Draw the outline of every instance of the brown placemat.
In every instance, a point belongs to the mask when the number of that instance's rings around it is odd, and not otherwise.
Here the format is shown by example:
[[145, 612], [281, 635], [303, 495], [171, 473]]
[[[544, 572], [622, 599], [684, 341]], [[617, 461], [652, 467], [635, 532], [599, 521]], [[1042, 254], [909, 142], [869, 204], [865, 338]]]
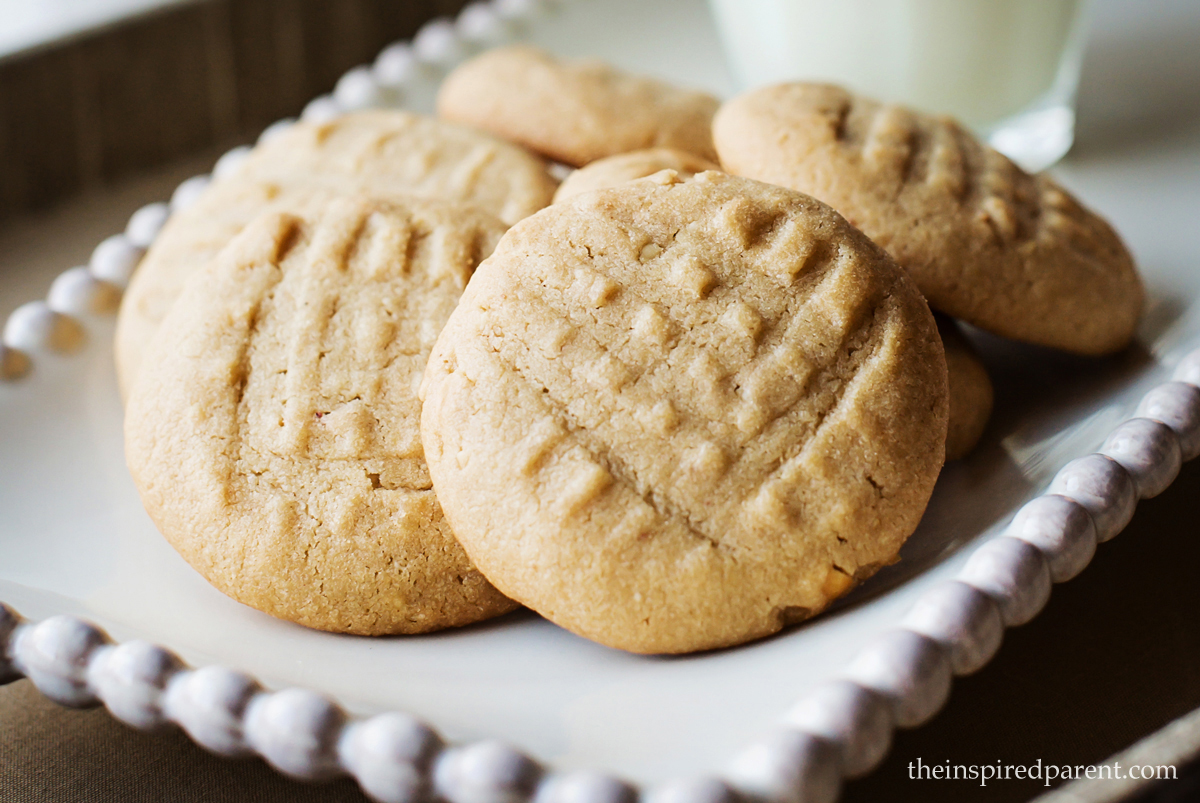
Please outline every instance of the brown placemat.
[[230, 760], [212, 755], [193, 744], [183, 733], [173, 728], [159, 733], [142, 733], [117, 722], [103, 709], [80, 711], [61, 708], [42, 697], [29, 681], [23, 680], [0, 689], [0, 801], [7, 803], [167, 803], [225, 803], [366, 803], [367, 799], [351, 780], [315, 785], [285, 779], [259, 759]]
[[1037, 760], [1058, 765], [1095, 765], [1200, 706], [1200, 588], [1195, 575], [1200, 562], [1197, 509], [1200, 498], [1200, 461], [1192, 461], [1162, 496], [1140, 503], [1131, 524], [1113, 540], [1099, 546], [1095, 559], [1077, 578], [1055, 587], [1046, 609], [1030, 624], [1007, 631], [997, 657], [975, 676], [955, 680], [948, 706], [926, 727], [899, 732], [887, 759], [872, 775], [848, 785], [843, 803], [898, 801], [1026, 801], [1046, 791], [1041, 781], [995, 781], [982, 788], [977, 781], [910, 780], [908, 766], [919, 758], [927, 764], [1034, 764]]
[[[1119, 771], [1123, 768], [1138, 767], [1137, 780], [1129, 776], [1115, 777], [1112, 772], [1107, 777], [1081, 778], [1038, 798], [1036, 803], [1116, 803], [1122, 801], [1141, 803], [1200, 800], [1200, 708], [1102, 762], [1111, 770]], [[1152, 773], [1154, 780], [1147, 780], [1141, 776]], [[1164, 780], [1159, 782], [1160, 773]]]

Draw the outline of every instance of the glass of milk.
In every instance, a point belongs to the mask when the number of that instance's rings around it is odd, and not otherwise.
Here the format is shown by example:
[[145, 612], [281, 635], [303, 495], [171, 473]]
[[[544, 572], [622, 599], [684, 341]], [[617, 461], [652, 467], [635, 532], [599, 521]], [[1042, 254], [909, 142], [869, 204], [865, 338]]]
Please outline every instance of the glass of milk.
[[958, 118], [1027, 170], [1038, 171], [1058, 161], [1070, 148], [1074, 133], [1074, 103], [1082, 56], [1087, 0], [709, 0], [736, 78], [743, 88], [791, 80], [821, 81], [840, 84], [860, 94]]

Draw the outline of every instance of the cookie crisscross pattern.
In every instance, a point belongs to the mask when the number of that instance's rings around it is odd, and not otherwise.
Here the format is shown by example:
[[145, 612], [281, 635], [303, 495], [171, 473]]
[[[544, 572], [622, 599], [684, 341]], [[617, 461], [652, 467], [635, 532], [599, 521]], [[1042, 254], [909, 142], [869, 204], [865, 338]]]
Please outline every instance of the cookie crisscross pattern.
[[[871, 352], [876, 292], [857, 280], [862, 266], [853, 256], [822, 242], [806, 243], [812, 252], [789, 295], [783, 294], [780, 279], [766, 274], [731, 275], [717, 266], [707, 267], [695, 256], [700, 232], [732, 213], [723, 207], [711, 220], [681, 231], [665, 243], [648, 242], [638, 250], [649, 259], [613, 260], [586, 256], [550, 281], [528, 273], [516, 274], [511, 303], [532, 328], [565, 320], [566, 327], [547, 326], [550, 338], [532, 343], [495, 331], [487, 338], [498, 362], [534, 387], [559, 429], [585, 450], [602, 470], [632, 489], [663, 518], [682, 518], [694, 534], [736, 549], [732, 518], [704, 502], [712, 495], [746, 499], [761, 516], [769, 511], [758, 501], [817, 432]], [[682, 461], [665, 460], [639, 442], [646, 429], [683, 447]], [[767, 254], [792, 233], [781, 225], [746, 250]], [[662, 285], [644, 281], [637, 273], [667, 276]], [[576, 391], [583, 386], [595, 390], [581, 401]], [[626, 228], [619, 236], [637, 237]]]
[[[651, 596], [644, 581], [620, 576], [678, 563], [699, 585], [719, 586], [740, 573], [767, 572], [781, 584], [703, 604], [739, 604], [732, 597], [746, 593], [767, 631], [817, 610], [896, 549], [903, 535], [885, 534], [882, 549], [868, 530], [914, 488], [933, 485], [924, 465], [942, 445], [918, 435], [916, 471], [899, 470], [870, 433], [895, 412], [875, 402], [882, 380], [907, 399], [900, 406], [925, 408], [918, 416], [936, 432], [944, 415], [944, 376], [930, 369], [927, 399], [910, 377], [890, 381], [927, 313], [912, 287], [883, 254], [830, 210], [805, 196], [712, 172], [685, 182], [669, 171], [614, 190], [582, 195], [519, 225], [478, 273], [451, 319], [427, 370], [424, 436], [439, 494], [453, 527], [477, 564], [488, 572], [488, 552], [519, 553], [523, 572], [571, 570], [565, 542], [586, 531], [599, 551], [627, 556], [603, 563], [597, 555], [582, 572], [596, 571], [637, 600]], [[506, 464], [517, 472], [511, 504], [527, 491], [529, 508], [512, 513], [528, 525], [499, 520], [506, 512], [489, 510], [482, 526], [469, 512], [488, 494], [477, 488], [469, 496], [460, 478]], [[505, 582], [503, 568], [493, 579], [505, 592], [555, 617]], [[910, 527], [904, 511], [881, 528], [888, 533]]]
[[213, 263], [192, 278], [187, 301], [163, 323], [163, 339], [130, 398], [128, 457], [148, 510], [166, 537], [210, 582], [240, 601], [282, 618], [322, 629], [368, 634], [426, 631], [485, 618], [512, 607], [475, 570], [452, 536], [437, 504], [420, 442], [417, 389], [429, 352], [474, 269], [505, 230], [501, 221], [469, 208], [414, 199], [406, 203], [347, 198], [330, 202], [320, 211], [268, 213], [251, 224]]
[[796, 83], [755, 90], [727, 103], [714, 119], [714, 135], [724, 170], [809, 193], [833, 206], [893, 256], [911, 274], [933, 307], [1001, 336], [1087, 354], [1104, 354], [1124, 346], [1133, 335], [1144, 295], [1132, 258], [1112, 228], [1045, 175], [1029, 175], [951, 120], [860, 97], [834, 86]]

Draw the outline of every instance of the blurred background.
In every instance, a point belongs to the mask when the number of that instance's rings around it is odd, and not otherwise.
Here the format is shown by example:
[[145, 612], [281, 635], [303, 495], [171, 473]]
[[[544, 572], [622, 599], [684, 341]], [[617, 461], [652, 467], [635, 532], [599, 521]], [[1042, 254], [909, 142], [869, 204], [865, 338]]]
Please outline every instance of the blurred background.
[[458, 12], [466, 0], [0, 0], [0, 219], [46, 207], [58, 199], [217, 145], [250, 139], [275, 119], [297, 115], [308, 100], [330, 89], [346, 69], [372, 60], [387, 43], [411, 37], [425, 20]]
[[[41, 208], [79, 191], [216, 146], [247, 140], [277, 119], [298, 114], [307, 101], [330, 89], [347, 69], [370, 61], [388, 43], [410, 37], [425, 20], [458, 12], [464, 0], [0, 0], [0, 219]], [[1115, 147], [1151, 132], [1157, 137], [1200, 116], [1200, 17], [1194, 12], [1195, 0], [1097, 0], [1091, 9], [1078, 101], [1077, 148]], [[715, 3], [729, 7], [780, 6], [779, 2], [751, 0], [744, 3]], [[671, 3], [695, 13], [708, 13], [703, 2]], [[629, 2], [612, 2], [614, 17], [629, 12]]]

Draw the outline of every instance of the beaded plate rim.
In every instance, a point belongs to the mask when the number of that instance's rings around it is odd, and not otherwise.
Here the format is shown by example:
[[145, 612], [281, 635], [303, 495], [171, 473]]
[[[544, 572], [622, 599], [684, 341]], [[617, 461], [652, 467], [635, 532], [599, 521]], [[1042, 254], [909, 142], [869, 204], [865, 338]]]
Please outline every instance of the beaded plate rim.
[[[838, 798], [843, 780], [867, 774], [886, 756], [895, 727], [918, 727], [938, 712], [948, 697], [952, 677], [975, 673], [997, 652], [1005, 629], [1032, 620], [1047, 602], [1052, 584], [1069, 580], [1085, 568], [1098, 544], [1113, 538], [1128, 524], [1138, 500], [1155, 496], [1171, 485], [1184, 461], [1200, 456], [1200, 348], [1182, 358], [1170, 380], [1147, 391], [1133, 416], [1114, 429], [1098, 451], [1067, 462], [1044, 492], [1020, 508], [1007, 528], [976, 546], [954, 579], [942, 581], [921, 595], [898, 626], [871, 641], [834, 678], [815, 687], [787, 712], [780, 726], [746, 747], [719, 773], [639, 788], [603, 771], [558, 772], [495, 739], [449, 745], [429, 726], [401, 712], [354, 719], [326, 696], [297, 687], [268, 692], [249, 674], [215, 665], [192, 669], [170, 651], [140, 639], [115, 644], [96, 624], [63, 614], [32, 623], [0, 601], [0, 685], [26, 676], [49, 699], [70, 707], [105, 705], [114, 717], [139, 730], [177, 724], [200, 746], [223, 756], [259, 755], [284, 774], [309, 781], [345, 775], [355, 778], [367, 795], [386, 803], [412, 803], [435, 795], [452, 803], [634, 803], [735, 803], [738, 799], [791, 803], [830, 803]], [[209, 174], [182, 181], [168, 203], [151, 203], [135, 212], [124, 231], [98, 244], [88, 265], [69, 269], [55, 279], [45, 299], [24, 303], [8, 316], [0, 345], [0, 375], [14, 381], [29, 371], [39, 352], [66, 348], [89, 313], [113, 302], [172, 211], [187, 207], [210, 182]], [[455, 19], [439, 18], [426, 23], [412, 40], [387, 46], [372, 64], [347, 71], [332, 92], [310, 101], [300, 118], [316, 122], [347, 111], [391, 103], [419, 70], [446, 70], [476, 50], [512, 39], [512, 27], [551, 11], [565, 0], [493, 0], [468, 4]], [[235, 168], [250, 150], [240, 145], [218, 159], [210, 176], [220, 176]], [[264, 130], [260, 142], [294, 122], [284, 119]]]

